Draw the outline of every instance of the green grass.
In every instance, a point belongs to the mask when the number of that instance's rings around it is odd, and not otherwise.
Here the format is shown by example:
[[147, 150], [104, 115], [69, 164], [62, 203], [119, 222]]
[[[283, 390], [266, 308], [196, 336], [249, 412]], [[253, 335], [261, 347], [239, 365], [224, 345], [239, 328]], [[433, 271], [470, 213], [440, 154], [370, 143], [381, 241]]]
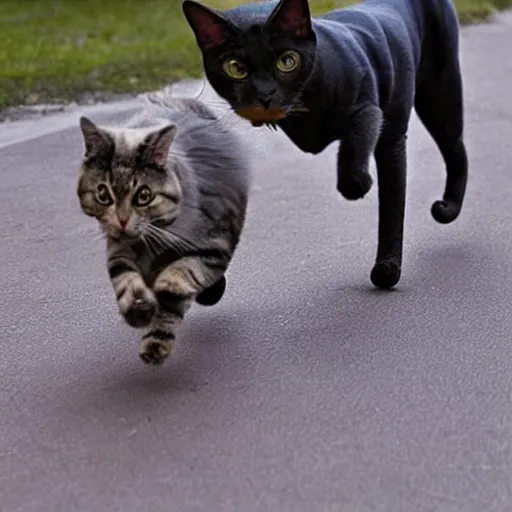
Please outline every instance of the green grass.
[[[157, 89], [167, 83], [186, 77], [196, 77], [201, 75], [200, 58], [192, 34], [181, 13], [181, 0], [0, 0], [0, 109], [13, 105], [78, 99], [86, 93], [129, 93]], [[504, 8], [512, 4], [512, 0], [456, 0], [461, 20], [465, 22], [483, 18], [495, 10]], [[351, 0], [310, 0], [314, 15], [352, 2]], [[210, 0], [208, 4], [217, 7], [227, 7], [242, 3], [236, 0]]]

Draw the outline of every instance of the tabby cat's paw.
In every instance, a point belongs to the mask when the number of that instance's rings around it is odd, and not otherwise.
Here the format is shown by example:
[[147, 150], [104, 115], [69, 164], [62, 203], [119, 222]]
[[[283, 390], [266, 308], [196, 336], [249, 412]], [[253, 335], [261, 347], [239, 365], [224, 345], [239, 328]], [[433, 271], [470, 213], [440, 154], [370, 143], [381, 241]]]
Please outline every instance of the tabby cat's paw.
[[147, 336], [142, 339], [139, 352], [139, 355], [141, 359], [145, 364], [154, 366], [161, 365], [169, 355], [172, 349], [173, 341], [172, 339], [161, 339], [149, 333]]
[[218, 281], [208, 288], [204, 290], [196, 296], [196, 302], [204, 306], [211, 306], [215, 305], [220, 301], [224, 294], [226, 288], [227, 282], [226, 277], [222, 276]]
[[352, 173], [349, 177], [340, 177], [337, 185], [337, 189], [346, 200], [357, 200], [363, 198], [368, 193], [372, 186], [373, 180], [369, 173], [366, 172]]
[[401, 269], [396, 261], [390, 259], [388, 260], [378, 261], [374, 266], [371, 273], [371, 280], [374, 285], [375, 286], [382, 289], [389, 289], [396, 285], [400, 279], [401, 273]]
[[140, 328], [148, 326], [157, 311], [157, 302], [153, 293], [147, 287], [141, 287], [133, 290], [131, 300], [123, 308], [123, 304], [119, 303], [121, 313], [128, 325], [129, 325], [135, 328]]

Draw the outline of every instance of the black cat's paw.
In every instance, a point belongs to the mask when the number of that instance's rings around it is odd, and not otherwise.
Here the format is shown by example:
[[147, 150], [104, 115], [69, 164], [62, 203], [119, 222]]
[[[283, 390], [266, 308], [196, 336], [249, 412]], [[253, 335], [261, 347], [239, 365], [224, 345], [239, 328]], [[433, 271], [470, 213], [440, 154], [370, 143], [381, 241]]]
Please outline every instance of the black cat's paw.
[[431, 209], [431, 214], [436, 221], [442, 224], [447, 224], [452, 222], [459, 216], [461, 209], [461, 205], [453, 201], [439, 200], [433, 203]]
[[225, 276], [222, 276], [217, 282], [197, 295], [195, 300], [199, 304], [205, 306], [211, 306], [215, 305], [220, 301], [224, 294], [227, 284], [227, 280]]
[[374, 286], [383, 289], [389, 289], [396, 285], [399, 282], [401, 274], [401, 268], [395, 261], [390, 259], [377, 262], [372, 269], [370, 278]]
[[346, 200], [357, 200], [363, 198], [368, 193], [372, 186], [373, 180], [369, 173], [365, 172], [360, 172], [349, 175], [351, 176], [346, 178], [341, 178], [338, 180], [337, 189]]

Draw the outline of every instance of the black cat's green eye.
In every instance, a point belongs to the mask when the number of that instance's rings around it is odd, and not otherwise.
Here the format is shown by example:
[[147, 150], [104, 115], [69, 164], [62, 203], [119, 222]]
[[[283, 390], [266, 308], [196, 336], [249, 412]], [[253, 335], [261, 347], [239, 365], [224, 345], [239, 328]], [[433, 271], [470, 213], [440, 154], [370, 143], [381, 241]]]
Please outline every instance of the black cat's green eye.
[[97, 188], [96, 193], [96, 198], [99, 203], [105, 206], [109, 206], [109, 205], [113, 204], [113, 200], [110, 194], [109, 190], [107, 186], [103, 184], [99, 184]]
[[286, 51], [278, 58], [276, 62], [276, 66], [279, 71], [284, 73], [288, 73], [293, 71], [300, 65], [301, 61], [301, 57], [297, 52], [293, 51]]
[[237, 80], [243, 80], [247, 78], [249, 74], [247, 67], [240, 61], [233, 58], [229, 58], [223, 62], [222, 68], [225, 74], [231, 78]]
[[139, 189], [135, 196], [133, 201], [135, 205], [140, 206], [147, 206], [153, 200], [153, 196], [150, 190], [147, 186], [144, 186]]

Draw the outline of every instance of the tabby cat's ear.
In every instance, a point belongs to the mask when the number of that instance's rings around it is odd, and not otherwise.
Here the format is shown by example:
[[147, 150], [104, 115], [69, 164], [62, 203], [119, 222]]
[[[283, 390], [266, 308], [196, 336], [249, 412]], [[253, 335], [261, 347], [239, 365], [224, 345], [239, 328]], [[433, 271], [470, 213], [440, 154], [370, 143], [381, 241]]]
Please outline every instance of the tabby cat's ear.
[[229, 36], [235, 32], [235, 27], [225, 18], [220, 13], [193, 0], [185, 0], [182, 4], [182, 9], [186, 19], [195, 34], [198, 45], [204, 50], [208, 50], [220, 46], [225, 43]]
[[143, 158], [145, 163], [154, 164], [158, 166], [165, 166], [167, 161], [171, 145], [175, 138], [177, 131], [176, 125], [171, 124], [149, 134], [144, 141], [144, 147]]
[[265, 25], [274, 28], [282, 32], [291, 33], [299, 37], [306, 37], [310, 35], [312, 31], [310, 10], [308, 0], [281, 0], [270, 16]]
[[90, 120], [86, 117], [80, 117], [80, 126], [83, 137], [87, 155], [100, 153], [109, 150], [113, 147], [114, 143], [110, 135], [97, 126]]

